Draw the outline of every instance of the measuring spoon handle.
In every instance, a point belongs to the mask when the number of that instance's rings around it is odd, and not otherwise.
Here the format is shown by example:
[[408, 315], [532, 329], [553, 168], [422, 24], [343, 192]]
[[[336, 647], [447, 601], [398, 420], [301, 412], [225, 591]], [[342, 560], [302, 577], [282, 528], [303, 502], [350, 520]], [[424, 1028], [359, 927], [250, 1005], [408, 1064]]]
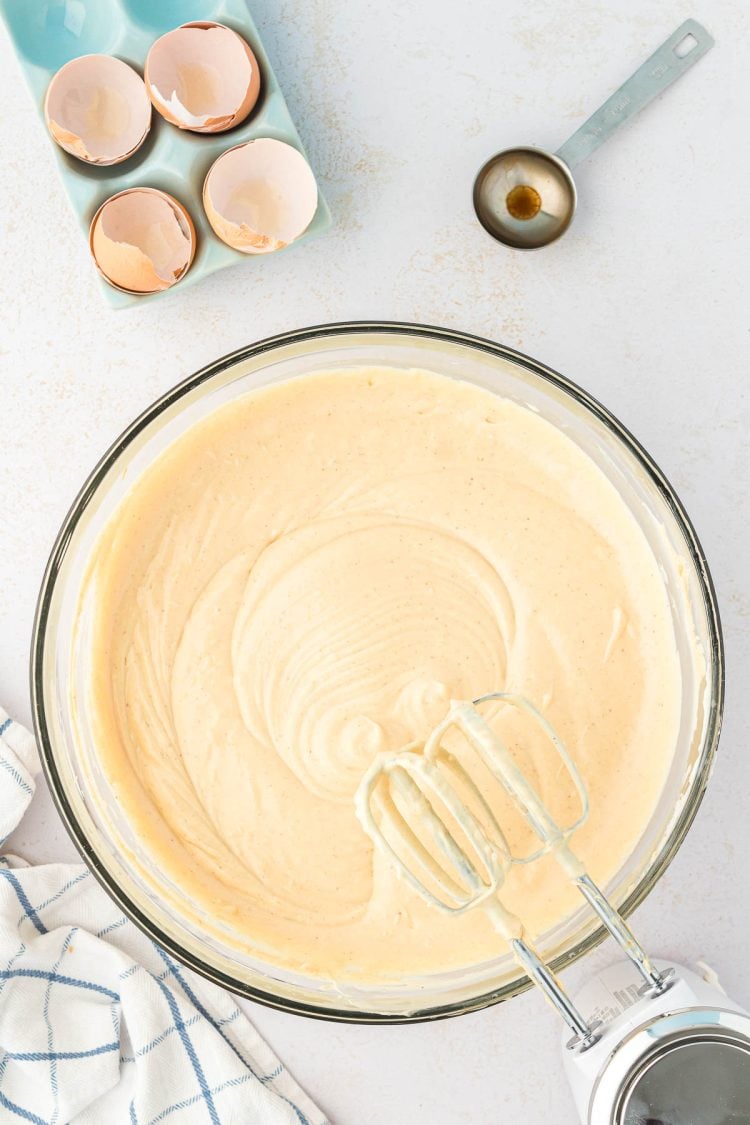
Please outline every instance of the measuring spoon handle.
[[[690, 19], [682, 24], [652, 55], [558, 150], [556, 155], [572, 168], [587, 158], [627, 120], [642, 109], [698, 61], [714, 44], [713, 38], [697, 21]], [[681, 44], [683, 49], [678, 53]]]

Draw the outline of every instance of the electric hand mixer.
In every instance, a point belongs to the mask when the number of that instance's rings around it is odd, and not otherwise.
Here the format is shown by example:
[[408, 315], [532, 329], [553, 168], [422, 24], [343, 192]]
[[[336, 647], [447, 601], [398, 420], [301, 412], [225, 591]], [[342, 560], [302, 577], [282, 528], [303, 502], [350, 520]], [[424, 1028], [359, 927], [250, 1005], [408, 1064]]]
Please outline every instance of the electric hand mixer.
[[[655, 1122], [659, 1125], [722, 1125], [729, 1122], [750, 1122], [750, 1016], [687, 970], [656, 966], [573, 851], [569, 840], [588, 816], [588, 797], [582, 778], [568, 751], [544, 715], [524, 696], [493, 692], [473, 702], [454, 702], [444, 720], [434, 729], [421, 751], [414, 747], [376, 760], [363, 778], [355, 797], [357, 817], [377, 848], [388, 857], [412, 887], [433, 906], [452, 915], [483, 908], [521, 966], [563, 1018], [574, 1034], [566, 1043], [569, 1075], [583, 1120], [594, 1124]], [[607, 1024], [582, 1012], [529, 940], [522, 920], [504, 906], [499, 896], [512, 865], [535, 862], [545, 854], [554, 858], [637, 970], [642, 982], [634, 1003]], [[512, 754], [476, 707], [490, 702], [520, 713], [546, 741], [572, 784], [581, 812], [571, 825], [562, 827]], [[480, 768], [485, 767], [540, 842], [528, 855], [514, 855], [487, 793], [444, 740], [461, 734]], [[705, 1096], [721, 1070], [728, 1115], [695, 1115], [697, 1097]], [[694, 1096], [683, 1074], [675, 1084], [673, 1069], [676, 1047], [691, 1046], [688, 1077], [699, 1091]], [[690, 1115], [662, 1116], [664, 1104], [673, 1107], [680, 1097], [690, 1102]], [[733, 1050], [731, 1058], [723, 1052], [719, 1071], [715, 1052], [729, 1045]], [[679, 1056], [688, 1065], [688, 1053]]]

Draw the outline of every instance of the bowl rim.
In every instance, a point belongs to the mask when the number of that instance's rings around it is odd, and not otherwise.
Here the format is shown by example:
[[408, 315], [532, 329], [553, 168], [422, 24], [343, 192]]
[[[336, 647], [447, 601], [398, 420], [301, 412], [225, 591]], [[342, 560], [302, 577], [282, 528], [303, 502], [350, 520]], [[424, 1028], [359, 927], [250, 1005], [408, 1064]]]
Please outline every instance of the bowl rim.
[[[126, 447], [159, 415], [195, 388], [236, 364], [287, 345], [355, 334], [392, 334], [462, 345], [515, 363], [570, 396], [610, 430], [643, 467], [680, 528], [697, 575], [707, 619], [712, 673], [703, 751], [690, 785], [690, 799], [684, 802], [663, 845], [645, 873], [619, 908], [625, 918], [640, 905], [670, 864], [694, 820], [714, 765], [722, 722], [725, 688], [724, 646], [716, 593], [703, 550], [694, 528], [672, 485], [653, 459], [619, 419], [583, 388], [543, 363], [519, 351], [483, 337], [448, 328], [411, 322], [358, 320], [318, 324], [277, 334], [244, 346], [213, 361], [167, 390], [135, 418], [105, 451], [79, 491], [58, 532], [44, 572], [34, 618], [30, 654], [30, 681], [33, 722], [43, 769], [55, 805], [76, 848], [97, 880], [130, 920], [155, 943], [203, 978], [240, 996], [272, 1008], [332, 1022], [375, 1024], [421, 1023], [477, 1011], [530, 989], [531, 981], [523, 974], [500, 987], [465, 1000], [455, 1001], [405, 1014], [339, 1010], [279, 995], [235, 978], [200, 959], [163, 931], [119, 886], [102, 864], [68, 801], [58, 770], [44, 703], [44, 652], [49, 613], [61, 565], [75, 529], [101, 481]], [[555, 972], [567, 967], [601, 943], [608, 935], [601, 925], [551, 962]]]

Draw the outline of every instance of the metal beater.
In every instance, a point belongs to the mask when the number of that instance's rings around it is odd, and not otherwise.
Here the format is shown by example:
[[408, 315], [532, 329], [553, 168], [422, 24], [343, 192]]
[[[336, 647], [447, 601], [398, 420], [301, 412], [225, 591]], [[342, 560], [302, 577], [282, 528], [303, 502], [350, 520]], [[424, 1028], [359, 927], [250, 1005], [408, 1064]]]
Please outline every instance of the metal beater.
[[[581, 776], [557, 733], [532, 703], [517, 695], [494, 693], [471, 702], [456, 702], [422, 749], [414, 747], [376, 761], [364, 777], [356, 795], [357, 816], [375, 844], [429, 903], [452, 914], [482, 907], [511, 948], [516, 959], [573, 1030], [572, 1040], [564, 1033], [564, 1065], [582, 1125], [750, 1125], [750, 1014], [726, 995], [716, 981], [683, 967], [653, 962], [570, 848], [570, 838], [587, 817], [588, 800]], [[520, 919], [507, 910], [498, 897], [512, 864], [534, 862], [545, 854], [553, 856], [643, 978], [639, 988], [631, 983], [623, 960], [591, 978], [573, 1001], [530, 942]], [[508, 749], [476, 708], [492, 701], [522, 712], [536, 727], [571, 779], [581, 809], [575, 821], [563, 829]], [[541, 844], [528, 855], [514, 856], [487, 794], [494, 779]], [[476, 758], [480, 773], [473, 776], [444, 741], [451, 731], [458, 731]]]
[[[585, 1019], [548, 965], [531, 944], [521, 919], [507, 910], [498, 896], [513, 864], [533, 862], [545, 854], [551, 854], [641, 975], [641, 996], [658, 997], [672, 986], [674, 974], [672, 968], [658, 969], [571, 849], [570, 838], [588, 816], [588, 800], [584, 783], [568, 751], [546, 718], [530, 701], [516, 694], [492, 693], [470, 702], [453, 702], [445, 719], [434, 729], [421, 752], [410, 749], [376, 760], [361, 782], [355, 799], [357, 816], [376, 846], [394, 863], [411, 886], [432, 905], [445, 912], [459, 914], [480, 907], [484, 909], [522, 967], [564, 1019], [574, 1034], [567, 1047], [582, 1053], [599, 1039], [601, 1022]], [[476, 708], [492, 701], [523, 712], [549, 742], [571, 780], [581, 806], [581, 813], [572, 825], [562, 828], [501, 740]], [[541, 844], [527, 856], [514, 856], [490, 803], [468, 770], [443, 742], [450, 730], [458, 730], [479, 759], [510, 798]]]

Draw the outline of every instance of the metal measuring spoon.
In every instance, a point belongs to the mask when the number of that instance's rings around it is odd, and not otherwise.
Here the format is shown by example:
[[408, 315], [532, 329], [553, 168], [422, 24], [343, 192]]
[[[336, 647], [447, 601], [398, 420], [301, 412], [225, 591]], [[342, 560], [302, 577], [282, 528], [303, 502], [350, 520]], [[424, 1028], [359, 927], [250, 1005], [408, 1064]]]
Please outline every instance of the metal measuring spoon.
[[532, 147], [519, 147], [499, 152], [482, 167], [475, 181], [473, 197], [475, 211], [482, 225], [497, 240], [517, 249], [535, 249], [553, 242], [567, 230], [575, 213], [577, 194], [571, 170], [588, 157], [621, 125], [672, 84], [714, 45], [713, 37], [696, 21], [691, 19], [684, 22], [662, 45], [554, 154]]

